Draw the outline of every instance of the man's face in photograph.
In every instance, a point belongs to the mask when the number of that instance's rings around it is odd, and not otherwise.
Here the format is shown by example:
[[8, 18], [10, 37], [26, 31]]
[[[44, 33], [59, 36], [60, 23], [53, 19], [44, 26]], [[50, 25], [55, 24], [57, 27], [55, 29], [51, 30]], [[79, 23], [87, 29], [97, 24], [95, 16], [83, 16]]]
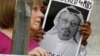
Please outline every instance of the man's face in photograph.
[[80, 20], [78, 16], [76, 16], [72, 13], [63, 12], [61, 15], [61, 16], [58, 21], [57, 25], [59, 26], [57, 27], [58, 33], [58, 37], [62, 40], [68, 40], [72, 38], [74, 35], [75, 37], [76, 32], [77, 33], [80, 23], [81, 20]]

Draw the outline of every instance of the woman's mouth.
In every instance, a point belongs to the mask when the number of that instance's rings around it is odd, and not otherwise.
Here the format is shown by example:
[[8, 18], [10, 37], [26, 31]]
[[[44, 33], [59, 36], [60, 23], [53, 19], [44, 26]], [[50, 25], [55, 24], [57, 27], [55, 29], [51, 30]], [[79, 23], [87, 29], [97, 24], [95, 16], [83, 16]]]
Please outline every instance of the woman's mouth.
[[37, 25], [40, 25], [41, 23], [41, 21], [35, 21], [36, 26]]
[[41, 23], [41, 21], [36, 21], [37, 23]]

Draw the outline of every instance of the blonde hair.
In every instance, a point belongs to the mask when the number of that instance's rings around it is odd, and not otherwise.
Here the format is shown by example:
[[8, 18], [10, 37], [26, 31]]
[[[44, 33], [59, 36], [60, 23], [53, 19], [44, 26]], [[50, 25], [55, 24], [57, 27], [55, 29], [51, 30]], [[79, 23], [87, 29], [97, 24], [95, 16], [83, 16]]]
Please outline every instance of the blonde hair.
[[39, 7], [43, 6], [43, 0], [27, 0], [28, 6], [29, 4], [30, 9], [32, 9], [32, 7], [38, 5]]
[[33, 5], [36, 5], [43, 6], [43, 0], [34, 0], [33, 3]]

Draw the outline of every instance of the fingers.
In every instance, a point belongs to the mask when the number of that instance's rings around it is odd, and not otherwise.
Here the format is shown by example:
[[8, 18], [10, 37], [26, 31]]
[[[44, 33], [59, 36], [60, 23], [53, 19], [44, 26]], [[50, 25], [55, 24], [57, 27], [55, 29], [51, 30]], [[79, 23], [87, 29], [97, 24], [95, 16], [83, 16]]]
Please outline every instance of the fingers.
[[38, 47], [29, 52], [29, 55], [32, 56], [48, 56], [47, 52], [43, 49], [40, 47]]
[[41, 38], [42, 36], [43, 38], [43, 36], [45, 33], [43, 29], [41, 28], [40, 28], [37, 34], [39, 35], [37, 36]]
[[45, 32], [42, 28], [41, 28], [40, 27], [39, 34], [43, 34], [44, 36]]
[[37, 31], [33, 31], [32, 34], [33, 36], [31, 37], [36, 37], [34, 39], [39, 42], [43, 39], [43, 35], [45, 34], [44, 30], [41, 28]]
[[85, 45], [87, 44], [87, 40], [89, 36], [91, 33], [91, 23], [90, 22], [86, 22], [82, 24], [80, 28], [80, 32], [83, 36], [82, 41], [82, 43], [80, 44]]
[[27, 54], [30, 56], [40, 56], [39, 52], [37, 51], [32, 51]]
[[91, 25], [92, 24], [88, 21], [84, 23], [80, 26], [86, 27], [90, 27]]
[[33, 56], [41, 56], [38, 52], [37, 50], [37, 52], [32, 52], [34, 53], [29, 55]]
[[85, 22], [85, 23], [81, 25], [80, 32], [82, 34], [90, 35], [91, 31], [91, 23], [89, 22]]
[[38, 37], [41, 39], [43, 39], [43, 36], [45, 33], [43, 29], [40, 29], [38, 33]]
[[85, 34], [90, 35], [91, 33], [91, 28], [83, 27], [81, 27], [80, 32], [81, 34]]
[[47, 56], [47, 53], [44, 49], [40, 48], [41, 49], [37, 51], [39, 52], [41, 56]]

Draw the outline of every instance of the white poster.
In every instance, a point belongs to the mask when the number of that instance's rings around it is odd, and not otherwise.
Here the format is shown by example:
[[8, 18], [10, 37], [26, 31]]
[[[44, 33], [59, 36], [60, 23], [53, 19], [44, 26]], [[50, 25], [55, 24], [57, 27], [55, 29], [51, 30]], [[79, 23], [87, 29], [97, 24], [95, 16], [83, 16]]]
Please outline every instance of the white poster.
[[80, 27], [80, 25], [89, 19], [89, 17], [91, 10], [93, 6], [93, 1], [87, 0], [50, 0], [49, 5], [47, 9], [47, 11], [44, 19], [43, 26], [43, 27], [46, 32], [44, 36], [44, 38], [42, 42], [41, 43], [41, 47], [43, 47], [47, 52], [53, 56], [77, 56], [78, 54], [78, 53], [80, 46], [81, 41], [82, 37], [81, 39], [81, 34], [79, 33]]

